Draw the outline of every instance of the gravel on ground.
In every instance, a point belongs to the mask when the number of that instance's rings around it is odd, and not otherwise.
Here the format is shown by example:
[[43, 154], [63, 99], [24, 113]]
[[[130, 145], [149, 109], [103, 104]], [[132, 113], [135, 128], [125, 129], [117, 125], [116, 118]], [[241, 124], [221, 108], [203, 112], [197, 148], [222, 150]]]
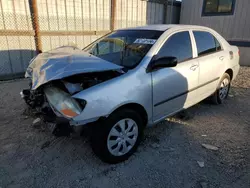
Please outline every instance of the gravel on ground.
[[187, 110], [188, 118], [176, 116], [169, 118], [165, 121], [145, 130], [145, 137], [137, 152], [128, 160], [119, 164], [111, 165], [101, 162], [92, 152], [87, 137], [62, 137], [56, 138], [43, 128], [31, 127], [32, 123], [36, 118], [27, 115], [24, 101], [20, 99], [19, 92], [28, 85], [26, 79], [0, 83], [0, 187], [64, 187], [105, 187], [109, 188], [116, 187], [128, 188], [135, 187], [153, 187], [194, 188], [198, 187], [249, 188], [250, 184], [250, 87], [250, 68], [242, 67], [238, 77], [234, 82], [228, 99], [224, 104], [216, 106], [203, 101]]

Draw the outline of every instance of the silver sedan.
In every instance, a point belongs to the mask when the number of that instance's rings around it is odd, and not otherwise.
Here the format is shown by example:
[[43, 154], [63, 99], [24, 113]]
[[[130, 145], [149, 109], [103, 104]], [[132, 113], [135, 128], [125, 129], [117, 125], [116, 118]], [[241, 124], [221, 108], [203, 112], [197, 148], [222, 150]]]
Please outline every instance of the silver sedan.
[[[110, 163], [117, 163], [125, 160], [135, 152], [142, 138], [144, 128], [155, 124], [176, 113], [196, 104], [209, 96], [215, 104], [221, 104], [227, 98], [231, 82], [239, 72], [239, 51], [237, 47], [229, 45], [226, 40], [213, 30], [205, 27], [184, 25], [150, 25], [140, 27], [117, 30], [99, 39], [82, 50], [70, 47], [61, 47], [51, 51], [40, 54], [32, 60], [25, 75], [31, 78], [31, 85], [29, 89], [21, 91], [22, 96], [30, 107], [36, 109], [40, 108], [43, 116], [51, 116], [43, 119], [56, 122], [54, 133], [58, 134], [62, 128], [68, 133], [81, 127], [91, 127], [91, 144], [94, 152], [104, 161]], [[65, 121], [57, 121], [61, 118]]]

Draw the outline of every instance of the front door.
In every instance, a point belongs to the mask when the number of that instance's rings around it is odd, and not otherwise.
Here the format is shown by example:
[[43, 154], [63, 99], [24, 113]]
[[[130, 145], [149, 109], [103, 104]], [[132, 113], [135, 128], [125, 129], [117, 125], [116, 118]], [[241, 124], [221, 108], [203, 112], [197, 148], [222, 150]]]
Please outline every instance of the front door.
[[152, 74], [153, 90], [153, 114], [154, 122], [156, 122], [171, 114], [188, 107], [196, 103], [196, 91], [195, 89], [198, 85], [199, 66], [197, 60], [193, 59], [192, 46], [189, 31], [182, 31], [174, 34], [168, 38], [161, 48], [157, 54], [157, 57], [165, 57], [169, 56], [176, 57], [178, 61], [177, 66], [172, 68], [163, 68], [151, 73]]

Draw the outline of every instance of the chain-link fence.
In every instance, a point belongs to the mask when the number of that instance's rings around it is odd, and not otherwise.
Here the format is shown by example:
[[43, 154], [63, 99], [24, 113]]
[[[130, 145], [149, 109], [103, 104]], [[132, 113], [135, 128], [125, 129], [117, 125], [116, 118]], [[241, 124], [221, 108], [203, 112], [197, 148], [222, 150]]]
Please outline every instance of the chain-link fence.
[[0, 0], [0, 80], [22, 76], [31, 58], [35, 56], [37, 52], [46, 51], [60, 46], [73, 44], [80, 48], [82, 48], [103, 35], [113, 30], [122, 28], [148, 24], [158, 24], [167, 22], [167, 0], [89, 0]]

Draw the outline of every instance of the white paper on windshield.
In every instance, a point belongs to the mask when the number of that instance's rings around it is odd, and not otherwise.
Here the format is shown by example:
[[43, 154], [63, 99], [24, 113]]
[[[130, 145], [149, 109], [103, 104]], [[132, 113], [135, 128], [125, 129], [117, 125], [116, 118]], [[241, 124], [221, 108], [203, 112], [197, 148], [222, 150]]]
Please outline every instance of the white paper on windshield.
[[157, 41], [154, 39], [149, 39], [139, 38], [135, 40], [134, 43], [141, 44], [151, 44], [151, 45], [155, 43]]

